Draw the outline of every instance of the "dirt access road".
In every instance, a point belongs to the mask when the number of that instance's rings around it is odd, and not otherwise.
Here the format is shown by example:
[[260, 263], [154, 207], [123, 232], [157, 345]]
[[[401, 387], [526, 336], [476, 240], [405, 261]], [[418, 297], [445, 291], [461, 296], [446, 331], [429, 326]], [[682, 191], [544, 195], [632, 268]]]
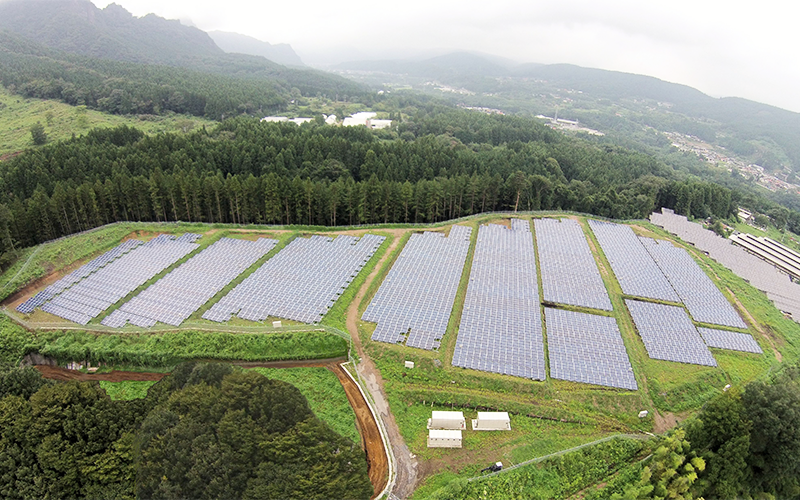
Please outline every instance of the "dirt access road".
[[366, 383], [366, 388], [372, 396], [379, 418], [383, 421], [395, 459], [396, 477], [391, 493], [392, 498], [404, 499], [410, 496], [414, 489], [417, 479], [417, 463], [403, 439], [393, 415], [390, 410], [387, 398], [383, 389], [384, 383], [380, 374], [371, 360], [365, 353], [360, 339], [357, 325], [358, 317], [358, 306], [364, 297], [368, 288], [375, 278], [386, 260], [392, 255], [399, 244], [401, 237], [407, 230], [393, 230], [395, 239], [367, 278], [348, 308], [346, 322], [348, 331], [361, 361], [357, 367], [359, 374]]
[[[346, 358], [333, 358], [335, 359], [300, 361], [255, 362], [232, 363], [248, 368], [258, 367], [279, 368], [306, 367], [324, 367], [335, 374], [343, 387], [356, 416], [356, 424], [362, 439], [362, 445], [367, 457], [369, 477], [374, 489], [373, 499], [387, 486], [389, 468], [388, 457], [385, 451], [377, 422], [359, 387], [349, 375], [342, 364]], [[108, 381], [112, 382], [133, 381], [158, 381], [169, 374], [159, 373], [116, 371], [105, 373], [88, 374], [82, 372], [49, 365], [36, 365], [35, 368], [40, 371], [45, 378], [63, 381]]]

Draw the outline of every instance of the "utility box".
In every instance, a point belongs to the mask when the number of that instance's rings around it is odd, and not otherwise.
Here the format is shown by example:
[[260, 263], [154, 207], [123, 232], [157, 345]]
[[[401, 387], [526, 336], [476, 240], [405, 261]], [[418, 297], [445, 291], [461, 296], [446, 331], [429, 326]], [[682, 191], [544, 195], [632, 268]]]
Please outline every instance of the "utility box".
[[431, 429], [428, 436], [427, 443], [428, 448], [462, 448], [462, 434], [461, 430], [453, 430]]
[[511, 430], [510, 422], [510, 418], [507, 412], [478, 412], [478, 418], [472, 420], [472, 429], [476, 431], [482, 430], [493, 431], [507, 431]]
[[432, 411], [432, 418], [428, 419], [427, 429], [466, 430], [466, 422], [462, 411]]
[[273, 321], [272, 326], [273, 324], [273, 328], [281, 328], [282, 326], [282, 322], [280, 321]]
[[415, 363], [412, 361], [405, 361], [405, 368], [409, 369], [413, 369], [415, 367]]

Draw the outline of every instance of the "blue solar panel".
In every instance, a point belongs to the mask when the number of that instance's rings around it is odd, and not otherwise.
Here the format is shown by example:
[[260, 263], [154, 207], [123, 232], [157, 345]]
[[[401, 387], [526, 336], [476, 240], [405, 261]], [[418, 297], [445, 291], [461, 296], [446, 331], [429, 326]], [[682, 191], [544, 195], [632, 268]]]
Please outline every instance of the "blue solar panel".
[[480, 227], [463, 311], [452, 362], [453, 366], [542, 380], [546, 377], [544, 351], [533, 240], [527, 221], [512, 219], [512, 229], [492, 224]]
[[634, 296], [664, 300], [679, 303], [680, 299], [666, 278], [630, 227], [623, 225], [593, 220], [589, 220], [590, 227], [596, 236], [619, 282], [624, 294]]
[[750, 334], [742, 333], [705, 328], [698, 328], [698, 330], [704, 340], [709, 347], [761, 354], [764, 352]]
[[534, 223], [542, 278], [543, 298], [546, 302], [567, 304], [611, 311], [612, 306], [596, 263], [580, 224], [574, 219], [536, 219]]
[[[255, 241], [226, 238], [222, 238], [177, 268], [123, 305], [103, 320], [103, 325], [121, 327], [128, 321], [138, 325], [155, 321], [178, 326], [204, 304], [218, 293], [234, 279], [276, 246], [278, 240], [260, 238]], [[177, 241], [194, 241], [189, 238]]]
[[373, 340], [392, 343], [402, 342], [405, 338], [407, 346], [430, 350], [440, 347], [439, 341], [445, 333], [470, 244], [471, 227], [452, 226], [448, 238], [438, 231], [412, 234], [400, 255], [362, 317], [363, 320], [379, 323], [372, 335]]
[[694, 320], [701, 322], [738, 328], [746, 329], [747, 325], [721, 292], [706, 274], [683, 248], [677, 247], [668, 241], [646, 238], [640, 238], [645, 247], [664, 273], [686, 306]]
[[167, 268], [196, 249], [199, 245], [182, 240], [177, 240], [174, 236], [162, 234], [144, 244], [139, 245], [89, 275], [50, 300], [41, 309], [66, 319], [84, 324]]
[[342, 235], [333, 239], [325, 236], [315, 235], [309, 238], [296, 238], [202, 315], [204, 319], [220, 322], [228, 321], [235, 313], [240, 318], [252, 321], [262, 321], [272, 316], [310, 323], [318, 323], [372, 256], [385, 239], [381, 236], [366, 234], [360, 238]]
[[625, 300], [628, 308], [650, 358], [655, 359], [710, 366], [717, 366], [716, 362], [702, 338], [684, 309], [680, 307], [630, 300]]
[[634, 390], [638, 388], [629, 358], [616, 322], [615, 318], [556, 309], [546, 308], [545, 315], [551, 378]]

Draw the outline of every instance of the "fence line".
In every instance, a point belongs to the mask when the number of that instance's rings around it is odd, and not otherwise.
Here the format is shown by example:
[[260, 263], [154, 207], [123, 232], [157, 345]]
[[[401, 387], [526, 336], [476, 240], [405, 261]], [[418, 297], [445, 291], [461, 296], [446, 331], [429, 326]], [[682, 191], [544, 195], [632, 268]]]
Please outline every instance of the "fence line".
[[563, 450], [539, 457], [516, 464], [502, 470], [479, 476], [468, 478], [469, 482], [475, 481], [502, 474], [521, 467], [546, 460], [547, 459], [567, 454], [587, 447], [592, 446], [615, 439], [622, 438], [626, 438], [642, 440], [650, 439], [650, 436], [638, 434], [616, 434], [571, 448]]

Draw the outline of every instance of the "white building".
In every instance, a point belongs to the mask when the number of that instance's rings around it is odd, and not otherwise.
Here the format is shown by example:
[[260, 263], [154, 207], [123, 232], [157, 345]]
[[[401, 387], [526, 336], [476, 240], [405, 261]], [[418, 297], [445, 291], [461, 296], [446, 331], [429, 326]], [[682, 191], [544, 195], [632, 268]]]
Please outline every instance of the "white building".
[[476, 431], [481, 430], [511, 430], [510, 418], [507, 412], [478, 412], [478, 418], [472, 420], [472, 429]]
[[432, 429], [466, 430], [466, 422], [462, 411], [432, 411], [432, 418], [428, 419], [427, 428]]
[[368, 126], [368, 121], [378, 115], [374, 112], [359, 112], [343, 119], [343, 126]]
[[373, 129], [382, 129], [390, 127], [392, 123], [392, 120], [380, 119], [372, 119], [368, 121], [368, 125]]
[[427, 448], [462, 448], [462, 434], [461, 430], [446, 430], [430, 429], [427, 441]]

